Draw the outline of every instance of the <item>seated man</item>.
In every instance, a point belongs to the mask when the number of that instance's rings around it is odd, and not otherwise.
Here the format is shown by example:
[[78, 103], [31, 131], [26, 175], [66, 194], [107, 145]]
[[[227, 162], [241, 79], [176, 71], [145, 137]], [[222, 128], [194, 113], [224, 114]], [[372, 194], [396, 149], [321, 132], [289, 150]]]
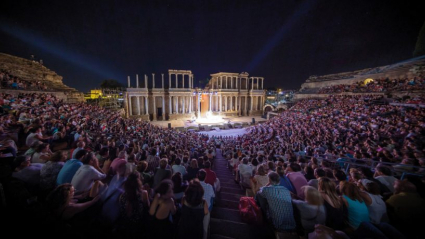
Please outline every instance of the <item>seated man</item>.
[[75, 158], [73, 158], [67, 161], [66, 162], [60, 171], [57, 177], [56, 181], [56, 185], [58, 186], [65, 183], [71, 183], [72, 180], [75, 174], [78, 170], [83, 164], [82, 161], [85, 156], [86, 156], [87, 152], [86, 150], [80, 150], [75, 156]]
[[93, 153], [89, 153], [84, 156], [82, 161], [83, 165], [79, 168], [73, 177], [71, 183], [74, 186], [76, 195], [83, 195], [87, 196], [90, 191], [95, 184], [99, 180], [103, 180], [106, 176], [100, 168], [98, 162], [98, 160]]
[[293, 213], [292, 200], [290, 192], [286, 187], [280, 185], [280, 178], [278, 174], [274, 172], [270, 172], [268, 175], [269, 179], [269, 184], [261, 188], [257, 195], [257, 201], [262, 211], [264, 216], [271, 219], [272, 222], [275, 229], [279, 231], [286, 231], [295, 229], [296, 225]]

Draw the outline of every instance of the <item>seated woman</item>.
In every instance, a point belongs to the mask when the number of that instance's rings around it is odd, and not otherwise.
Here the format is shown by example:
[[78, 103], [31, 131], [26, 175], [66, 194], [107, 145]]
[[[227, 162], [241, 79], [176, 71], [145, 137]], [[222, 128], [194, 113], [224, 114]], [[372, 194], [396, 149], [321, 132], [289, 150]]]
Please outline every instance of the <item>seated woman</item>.
[[[145, 222], [147, 221], [146, 214], [149, 207], [149, 203], [148, 194], [143, 188], [142, 182], [140, 176], [139, 172], [132, 172], [128, 177], [124, 184], [124, 193], [122, 193], [119, 199], [119, 216], [117, 225], [121, 235], [125, 238], [133, 238], [136, 236], [140, 236], [144, 237], [142, 233], [146, 232]], [[123, 167], [125, 168], [125, 164]]]
[[174, 199], [177, 201], [175, 202], [180, 202], [188, 185], [187, 182], [188, 181], [183, 181], [183, 178], [181, 173], [180, 172], [176, 172], [172, 177], [172, 179], [174, 186], [173, 193], [174, 191]]
[[56, 151], [52, 156], [49, 161], [47, 161], [41, 169], [40, 174], [40, 188], [43, 190], [48, 191], [53, 190], [56, 186], [56, 180], [59, 173], [63, 166], [66, 159], [66, 155], [65, 153], [61, 151]]
[[256, 175], [251, 179], [252, 190], [254, 194], [254, 195], [259, 191], [261, 187], [266, 186], [268, 183], [269, 182], [268, 177], [266, 174], [266, 169], [265, 171], [264, 165], [259, 165]]
[[336, 230], [342, 230], [346, 227], [344, 221], [344, 217], [346, 213], [346, 209], [344, 204], [343, 204], [336, 191], [336, 186], [334, 182], [330, 179], [326, 177], [319, 178], [318, 190], [324, 200], [324, 205], [326, 209], [326, 221], [325, 225]]
[[190, 163], [190, 165], [187, 169], [187, 173], [184, 177], [186, 178], [184, 179], [189, 181], [197, 177], [198, 171], [201, 169], [198, 166], [198, 161], [196, 159], [192, 159]]
[[176, 213], [176, 209], [173, 198], [173, 184], [171, 180], [166, 179], [160, 182], [155, 191], [155, 196], [150, 208], [149, 213], [153, 217], [151, 226], [152, 226], [151, 230], [152, 234], [157, 238], [172, 238], [174, 234], [172, 222], [170, 218]]
[[348, 210], [348, 222], [349, 228], [345, 231], [349, 233], [358, 228], [362, 222], [370, 222], [369, 216], [369, 212], [366, 204], [360, 194], [359, 188], [353, 183], [347, 182], [343, 182], [341, 186], [342, 200]]
[[68, 220], [72, 219], [75, 215], [84, 211], [96, 203], [100, 199], [101, 195], [97, 195], [93, 200], [82, 203], [76, 203], [76, 200], [74, 200], [74, 193], [75, 189], [71, 184], [67, 183], [61, 185], [57, 187], [47, 196], [46, 200], [46, 204], [49, 208], [51, 212], [57, 219], [62, 220]]
[[47, 162], [50, 158], [52, 154], [51, 150], [49, 148], [49, 144], [45, 143], [39, 145], [36, 151], [32, 156], [31, 161], [33, 163], [43, 163]]
[[380, 194], [380, 189], [378, 184], [374, 182], [367, 179], [362, 179], [358, 184], [359, 188], [362, 190], [360, 194], [367, 206], [369, 211], [370, 222], [374, 224], [378, 224], [382, 222], [388, 222], [387, 210], [385, 202]]
[[178, 226], [179, 230], [178, 234], [180, 239], [195, 239], [206, 238], [208, 228], [204, 228], [203, 222], [204, 216], [209, 213], [208, 206], [207, 202], [203, 198], [204, 194], [204, 190], [201, 184], [198, 179], [193, 179], [195, 180], [191, 180], [189, 185], [182, 200], [182, 209], [180, 221]]
[[305, 195], [305, 201], [297, 200], [293, 199], [292, 202], [298, 209], [300, 213], [301, 220], [302, 226], [305, 232], [304, 235], [309, 235], [307, 234], [315, 230], [315, 224], [325, 224], [326, 220], [326, 210], [324, 204], [323, 199], [317, 189], [311, 186], [304, 186], [303, 188]]

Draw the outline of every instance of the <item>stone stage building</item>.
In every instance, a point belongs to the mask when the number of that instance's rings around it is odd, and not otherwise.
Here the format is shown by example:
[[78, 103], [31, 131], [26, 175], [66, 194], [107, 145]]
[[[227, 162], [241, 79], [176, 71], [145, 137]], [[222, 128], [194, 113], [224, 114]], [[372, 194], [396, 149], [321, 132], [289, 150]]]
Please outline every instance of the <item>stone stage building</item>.
[[134, 117], [146, 120], [168, 120], [199, 117], [197, 116], [206, 117], [209, 111], [211, 115], [228, 116], [244, 116], [261, 115], [263, 112], [263, 106], [265, 102], [264, 77], [249, 77], [249, 74], [245, 72], [240, 73], [230, 73], [222, 72], [211, 74], [211, 79], [204, 89], [194, 88], [193, 80], [194, 76], [190, 70], [168, 70], [168, 81], [164, 79], [164, 74], [161, 74], [161, 84], [160, 88], [155, 86], [155, 73], [149, 79], [148, 75], [144, 75], [144, 84], [139, 84], [139, 78], [136, 74], [136, 87], [131, 87], [130, 77], [128, 77], [128, 87], [126, 93], [126, 115], [129, 117]]

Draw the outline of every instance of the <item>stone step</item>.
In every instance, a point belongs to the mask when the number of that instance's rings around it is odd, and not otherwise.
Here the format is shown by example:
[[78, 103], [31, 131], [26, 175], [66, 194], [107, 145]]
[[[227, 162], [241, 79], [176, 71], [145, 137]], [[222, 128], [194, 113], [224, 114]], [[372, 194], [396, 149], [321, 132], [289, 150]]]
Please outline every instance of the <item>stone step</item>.
[[210, 234], [216, 234], [221, 235], [232, 238], [254, 239], [273, 238], [275, 237], [272, 231], [268, 231], [266, 227], [253, 225], [231, 221], [219, 219], [211, 218], [210, 225]]
[[212, 208], [214, 209], [211, 213], [211, 218], [221, 219], [231, 221], [242, 223], [241, 217], [239, 213], [239, 210], [235, 209], [226, 208], [220, 207], [216, 207], [218, 208]]

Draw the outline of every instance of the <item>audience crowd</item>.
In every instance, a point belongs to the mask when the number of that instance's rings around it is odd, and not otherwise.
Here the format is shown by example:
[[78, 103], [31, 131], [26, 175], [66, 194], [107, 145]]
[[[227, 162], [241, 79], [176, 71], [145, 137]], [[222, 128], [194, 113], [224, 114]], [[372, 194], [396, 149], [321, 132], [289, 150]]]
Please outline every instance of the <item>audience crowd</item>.
[[[73, 237], [108, 237], [112, 235], [127, 238], [141, 237], [162, 238], [207, 238], [208, 226], [215, 196], [220, 190], [220, 181], [214, 173], [216, 149], [220, 149], [235, 174], [235, 181], [251, 191], [267, 220], [276, 231], [295, 232], [302, 236], [327, 234], [336, 238], [354, 237], [391, 238], [418, 237], [425, 210], [423, 175], [425, 171], [425, 109], [373, 104], [382, 96], [331, 96], [321, 100], [302, 100], [288, 110], [264, 123], [249, 127], [245, 135], [234, 137], [211, 137], [193, 132], [179, 132], [172, 129], [161, 128], [137, 119], [126, 119], [118, 112], [85, 103], [68, 104], [49, 94], [21, 94], [14, 96], [2, 93], [0, 97], [0, 160], [12, 163], [12, 194], [21, 199], [26, 196], [25, 201], [17, 200], [10, 203], [23, 210], [38, 203], [44, 212], [36, 215], [42, 217], [49, 234]], [[17, 191], [24, 188], [28, 191], [25, 195]], [[401, 179], [406, 172], [413, 176]], [[418, 79], [415, 84], [422, 85]]]
[[404, 79], [391, 79], [387, 78], [383, 79], [375, 79], [365, 84], [363, 81], [358, 82], [351, 84], [342, 84], [321, 88], [318, 93], [321, 94], [339, 93], [346, 92], [362, 93], [377, 92], [385, 92], [402, 91], [421, 90], [425, 90], [425, 77], [416, 77], [412, 79], [402, 78]]
[[0, 73], [0, 88], [6, 89], [25, 90], [31, 90], [44, 91], [49, 89], [44, 82], [38, 81], [29, 81], [23, 80], [18, 77], [14, 76], [3, 70], [1, 70]]

